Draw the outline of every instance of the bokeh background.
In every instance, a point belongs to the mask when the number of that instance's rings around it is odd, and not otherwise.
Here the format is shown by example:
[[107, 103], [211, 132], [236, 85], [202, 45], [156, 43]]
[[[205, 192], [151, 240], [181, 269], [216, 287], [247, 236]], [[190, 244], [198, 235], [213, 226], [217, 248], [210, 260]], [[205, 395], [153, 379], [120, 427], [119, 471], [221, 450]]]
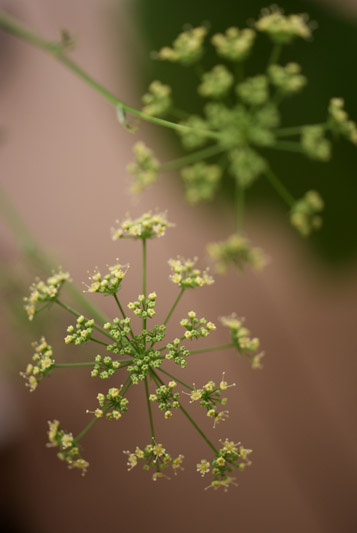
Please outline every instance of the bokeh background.
[[[330, 164], [315, 163], [290, 154], [271, 161], [296, 197], [310, 187], [320, 190], [327, 203], [324, 230], [305, 243], [288, 226], [286, 211], [263, 182], [252, 189], [246, 226], [247, 235], [269, 253], [272, 261], [262, 273], [218, 277], [214, 286], [186, 295], [178, 307], [177, 319], [192, 308], [213, 320], [232, 311], [244, 316], [253, 333], [259, 336], [267, 354], [263, 371], [253, 372], [247, 363], [229, 351], [192, 358], [185, 372], [186, 380], [198, 383], [220, 378], [222, 371], [238, 386], [229, 392], [230, 419], [214, 430], [196, 408], [196, 416], [213, 440], [227, 436], [254, 450], [253, 465], [238, 477], [239, 487], [226, 494], [202, 490], [208, 483], [194, 471], [197, 461], [209, 455], [203, 442], [179, 414], [169, 421], [154, 417], [160, 439], [172, 454], [185, 454], [185, 471], [171, 481], [155, 483], [139, 468], [127, 473], [124, 450], [148, 443], [150, 436], [144, 396], [131, 389], [129, 413], [118, 423], [99, 423], [83, 441], [84, 455], [92, 465], [85, 479], [65, 468], [45, 445], [48, 419], [57, 418], [76, 435], [88, 421], [85, 411], [96, 406], [95, 396], [101, 387], [83, 370], [57, 372], [30, 395], [18, 375], [31, 356], [30, 343], [45, 332], [59, 361], [73, 357], [61, 339], [71, 318], [58, 311], [41, 316], [29, 327], [22, 311], [22, 297], [39, 269], [34, 250], [29, 248], [28, 231], [47, 252], [69, 270], [78, 285], [87, 278], [87, 270], [110, 263], [117, 258], [132, 265], [121, 294], [122, 302], [135, 298], [141, 269], [136, 243], [111, 243], [109, 228], [128, 211], [135, 215], [152, 208], [167, 209], [176, 226], [165, 238], [149, 244], [149, 289], [159, 293], [159, 317], [164, 317], [176, 291], [168, 279], [167, 259], [178, 254], [205, 257], [205, 244], [230, 234], [232, 225], [228, 186], [217, 204], [190, 208], [185, 202], [181, 183], [173, 173], [137, 200], [128, 195], [129, 179], [124, 169], [131, 158], [131, 146], [139, 137], [148, 141], [163, 161], [173, 159], [178, 149], [168, 131], [142, 124], [135, 137], [119, 126], [113, 109], [97, 94], [45, 54], [1, 32], [0, 49], [1, 280], [0, 467], [1, 471], [0, 530], [13, 532], [112, 531], [206, 531], [351, 533], [357, 530], [356, 495], [356, 359], [355, 336], [357, 283], [356, 266], [356, 150], [344, 143], [337, 143]], [[148, 82], [157, 77], [174, 84], [181, 104], [189, 109], [195, 105], [190, 74], [149, 60], [150, 51], [170, 43], [185, 23], [198, 24], [209, 19], [215, 32], [233, 24], [243, 26], [249, 18], [256, 17], [264, 4], [255, 0], [236, 3], [207, 1], [169, 3], [158, 0], [11, 0], [0, 0], [0, 5], [48, 38], [55, 38], [62, 27], [68, 29], [79, 41], [72, 56], [97, 79], [125, 101], [137, 107]], [[319, 24], [312, 43], [297, 43], [282, 58], [301, 62], [310, 84], [285, 110], [286, 125], [316, 121], [324, 117], [329, 96], [343, 96], [352, 118], [357, 119], [356, 87], [357, 9], [356, 1], [282, 1], [287, 12], [308, 12]], [[265, 43], [250, 66], [254, 72], [267, 59]], [[108, 300], [97, 302], [109, 315], [115, 311]], [[227, 342], [224, 330], [217, 328], [216, 344]]]

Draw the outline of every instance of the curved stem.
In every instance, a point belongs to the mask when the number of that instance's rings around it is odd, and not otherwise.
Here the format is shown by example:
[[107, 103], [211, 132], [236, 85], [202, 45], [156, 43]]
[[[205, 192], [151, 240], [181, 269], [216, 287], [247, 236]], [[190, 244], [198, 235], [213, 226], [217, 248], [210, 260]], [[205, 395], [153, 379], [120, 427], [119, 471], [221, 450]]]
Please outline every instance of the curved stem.
[[[49, 41], [31, 30], [14, 18], [3, 11], [0, 11], [0, 28], [47, 52], [70, 70], [117, 108], [128, 112], [146, 121], [175, 130], [183, 132], [192, 131], [194, 128], [147, 115], [141, 111], [127, 104], [115, 96], [92, 77], [78, 65], [64, 52], [66, 48], [65, 44]], [[217, 133], [209, 130], [196, 130], [208, 137], [217, 138]]]

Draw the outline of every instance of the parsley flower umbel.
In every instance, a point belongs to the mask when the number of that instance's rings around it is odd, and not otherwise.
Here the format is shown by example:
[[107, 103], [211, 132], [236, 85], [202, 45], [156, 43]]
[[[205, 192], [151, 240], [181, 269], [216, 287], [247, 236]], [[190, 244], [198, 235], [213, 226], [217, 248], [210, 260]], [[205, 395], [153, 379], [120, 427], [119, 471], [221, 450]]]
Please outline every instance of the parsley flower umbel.
[[[192, 309], [182, 319], [176, 319], [177, 332], [173, 337], [167, 325], [186, 289], [213, 284], [213, 279], [207, 271], [196, 268], [197, 259], [170, 259], [169, 263], [172, 270], [171, 279], [180, 289], [170, 307], [164, 297], [160, 302], [166, 309], [164, 319], [158, 323], [156, 310], [160, 299], [155, 291], [147, 288], [147, 271], [146, 240], [165, 233], [166, 228], [172, 225], [164, 215], [149, 212], [136, 219], [126, 218], [115, 231], [115, 239], [128, 238], [141, 239], [143, 272], [141, 278], [142, 286], [137, 298], [122, 305], [119, 298], [119, 288], [124, 281], [127, 267], [118, 262], [108, 267], [109, 273], [102, 275], [97, 268], [91, 278], [87, 293], [96, 293], [111, 297], [114, 313], [110, 319], [106, 319], [87, 302], [87, 311], [92, 310], [96, 319], [83, 314], [56, 298], [57, 292], [49, 296], [60, 308], [75, 316], [75, 323], [68, 326], [63, 343], [75, 346], [86, 345], [91, 347], [87, 361], [55, 363], [51, 348], [44, 338], [34, 344], [35, 352], [32, 362], [22, 374], [30, 391], [35, 390], [42, 379], [66, 367], [82, 367], [89, 370], [89, 376], [95, 380], [111, 380], [106, 392], [101, 388], [94, 401], [86, 412], [92, 418], [77, 435], [61, 429], [58, 420], [49, 422], [48, 447], [58, 448], [58, 458], [84, 474], [90, 464], [81, 457], [79, 442], [95, 424], [104, 424], [108, 421], [119, 421], [128, 410], [129, 402], [128, 391], [133, 392], [138, 387], [145, 392], [148, 421], [147, 427], [151, 433], [151, 442], [142, 449], [138, 447], [132, 452], [126, 451], [128, 471], [141, 462], [145, 470], [153, 470], [152, 479], [168, 478], [165, 473], [169, 466], [175, 474], [182, 469], [183, 455], [172, 456], [158, 440], [155, 425], [155, 413], [153, 408], [156, 404], [173, 432], [176, 420], [174, 413], [179, 411], [197, 431], [217, 456], [212, 462], [202, 460], [197, 467], [201, 474], [211, 471], [214, 477], [212, 487], [234, 485], [234, 478], [228, 475], [233, 467], [242, 468], [238, 464], [238, 451], [218, 451], [187, 411], [185, 403], [198, 403], [213, 422], [213, 427], [228, 417], [228, 411], [223, 409], [227, 402], [226, 391], [235, 384], [229, 384], [224, 372], [219, 383], [209, 380], [199, 388], [185, 383], [181, 375], [177, 377], [171, 373], [176, 364], [184, 370], [192, 355], [235, 347], [249, 357], [253, 357], [253, 348], [257, 348], [257, 339], [247, 339], [248, 330], [237, 330], [236, 323], [227, 322], [234, 332], [232, 344], [199, 347], [200, 341], [214, 334], [217, 329], [213, 321], [197, 315]], [[46, 287], [52, 287], [58, 291], [66, 276], [62, 274], [48, 278]]]

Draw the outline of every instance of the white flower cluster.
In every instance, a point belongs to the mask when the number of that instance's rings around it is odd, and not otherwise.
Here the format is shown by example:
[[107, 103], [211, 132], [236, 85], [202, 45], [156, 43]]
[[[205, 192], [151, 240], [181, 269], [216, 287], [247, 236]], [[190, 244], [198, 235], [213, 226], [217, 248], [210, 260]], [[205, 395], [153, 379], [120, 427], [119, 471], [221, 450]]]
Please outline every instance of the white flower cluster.
[[134, 219], [128, 217], [122, 222], [117, 221], [119, 227], [115, 228], [112, 228], [112, 239], [117, 240], [122, 238], [145, 239], [149, 239], [164, 236], [167, 228], [175, 226], [167, 220], [166, 213], [154, 214], [151, 212], [144, 213], [141, 217]]
[[195, 204], [201, 201], [207, 201], [212, 200], [219, 184], [222, 174], [222, 170], [220, 166], [216, 165], [210, 165], [204, 162], [198, 162], [193, 165], [183, 168], [181, 172], [181, 176], [185, 185], [186, 198], [190, 204]]
[[94, 321], [93, 319], [88, 320], [81, 314], [77, 319], [75, 328], [73, 325], [68, 326], [67, 331], [68, 335], [64, 339], [66, 344], [72, 344], [79, 345], [89, 341], [91, 337], [93, 331]]
[[230, 88], [234, 82], [234, 78], [232, 74], [225, 66], [221, 65], [216, 65], [212, 70], [203, 74], [201, 83], [198, 87], [198, 92], [201, 96], [209, 98], [220, 98], [225, 95]]
[[120, 285], [126, 274], [129, 267], [129, 265], [122, 265], [119, 263], [114, 264], [116, 265], [111, 266], [107, 265], [109, 270], [109, 273], [102, 276], [97, 267], [94, 272], [89, 278], [92, 281], [88, 288], [87, 292], [94, 293], [98, 293], [112, 295], [116, 293], [119, 289]]
[[314, 230], [319, 229], [322, 225], [322, 218], [320, 214], [324, 207], [324, 203], [318, 192], [311, 190], [306, 193], [304, 197], [297, 201], [292, 208], [290, 218], [291, 223], [299, 232], [303, 236], [307, 236]]
[[200, 26], [180, 33], [173, 43], [172, 47], [163, 47], [158, 53], [158, 57], [163, 60], [180, 63], [184, 65], [189, 65], [199, 60], [201, 57], [203, 50], [203, 42], [207, 32], [207, 28]]
[[153, 444], [148, 444], [143, 450], [138, 447], [137, 446], [135, 452], [123, 451], [128, 457], [128, 463], [127, 461], [128, 470], [132, 470], [137, 465], [139, 461], [144, 461], [144, 466], [142, 467], [146, 470], [150, 470], [150, 468], [154, 468], [157, 471], [152, 475], [152, 479], [155, 481], [159, 478], [165, 476], [160, 470], [167, 468], [170, 464], [176, 475], [178, 469], [182, 469], [182, 464], [184, 456], [180, 454], [177, 458], [173, 459], [171, 455], [167, 453], [165, 448], [160, 444], [153, 442]]
[[291, 62], [284, 66], [276, 64], [271, 65], [268, 70], [269, 77], [272, 84], [277, 88], [280, 93], [285, 94], [293, 94], [300, 91], [307, 83], [307, 78], [301, 74], [301, 68], [299, 64]]
[[253, 369], [261, 368], [261, 360], [264, 355], [264, 352], [256, 353], [260, 346], [260, 342], [258, 338], [251, 338], [249, 329], [243, 326], [244, 322], [244, 318], [239, 318], [233, 313], [231, 316], [221, 317], [222, 324], [230, 330], [233, 343], [239, 352], [247, 357], [250, 362]]
[[274, 6], [270, 8], [262, 10], [262, 17], [254, 24], [257, 30], [268, 34], [273, 41], [280, 44], [287, 44], [293, 41], [297, 37], [308, 39], [311, 37], [312, 33], [311, 24], [309, 24], [309, 17], [305, 14], [298, 14], [284, 15], [282, 10]]
[[339, 134], [343, 136], [352, 143], [356, 145], [357, 143], [357, 128], [356, 123], [349, 119], [348, 115], [344, 108], [344, 100], [341, 98], [332, 98], [330, 101], [328, 110], [329, 114], [329, 125], [331, 129], [334, 133]]
[[61, 269], [57, 272], [53, 272], [46, 282], [38, 279], [30, 286], [30, 296], [23, 299], [25, 302], [25, 307], [29, 320], [32, 320], [37, 310], [37, 304], [54, 301], [58, 296], [61, 288], [65, 281], [69, 280], [70, 276], [68, 272], [63, 272]]
[[245, 59], [250, 52], [254, 42], [256, 35], [254, 30], [247, 28], [241, 30], [235, 27], [231, 27], [226, 30], [225, 34], [216, 34], [212, 37], [211, 42], [215, 47], [218, 55], [232, 61], [241, 61]]
[[223, 446], [217, 453], [215, 458], [210, 462], [203, 458], [197, 465], [197, 470], [203, 477], [212, 470], [213, 477], [213, 481], [207, 488], [212, 488], [216, 490], [222, 487], [226, 493], [230, 485], [236, 485], [235, 478], [229, 475], [235, 467], [242, 471], [248, 465], [252, 464], [248, 457], [252, 450], [244, 448], [241, 444], [226, 439], [222, 442]]
[[127, 171], [134, 176], [135, 180], [131, 188], [132, 192], [136, 194], [140, 193], [145, 187], [147, 187], [156, 181], [159, 168], [159, 162], [154, 155], [151, 149], [146, 146], [144, 142], [140, 141], [133, 145], [134, 161], [127, 166]]
[[67, 433], [60, 429], [58, 420], [48, 421], [49, 427], [48, 435], [49, 441], [46, 447], [59, 447], [60, 451], [57, 455], [59, 459], [65, 461], [70, 469], [75, 468], [79, 469], [84, 476], [87, 471], [89, 463], [81, 457], [79, 450], [72, 433]]
[[231, 266], [235, 267], [239, 271], [243, 271], [248, 265], [256, 269], [260, 269], [264, 267], [268, 261], [267, 257], [261, 249], [257, 247], [252, 247], [248, 240], [240, 235], [234, 234], [224, 241], [215, 243], [210, 243], [207, 247], [208, 254], [215, 261], [215, 265], [218, 272], [223, 273]]
[[183, 289], [199, 287], [206, 285], [210, 285], [214, 283], [214, 280], [212, 276], [208, 274], [209, 269], [202, 271], [194, 267], [197, 261], [197, 258], [191, 259], [185, 259], [181, 257], [177, 257], [177, 259], [170, 259], [168, 262], [173, 272], [169, 277], [173, 283], [178, 284]]
[[32, 393], [37, 388], [38, 384], [52, 369], [55, 363], [51, 346], [47, 344], [46, 340], [43, 336], [39, 342], [34, 342], [33, 345], [35, 352], [32, 358], [34, 363], [29, 363], [26, 368], [25, 372], [20, 372], [20, 375], [27, 380], [26, 387], [27, 385]]
[[142, 110], [144, 114], [151, 116], [161, 116], [165, 115], [170, 108], [172, 103], [171, 96], [171, 89], [169, 86], [164, 84], [159, 80], [155, 80], [149, 85], [148, 92], [143, 95], [142, 100], [143, 106]]

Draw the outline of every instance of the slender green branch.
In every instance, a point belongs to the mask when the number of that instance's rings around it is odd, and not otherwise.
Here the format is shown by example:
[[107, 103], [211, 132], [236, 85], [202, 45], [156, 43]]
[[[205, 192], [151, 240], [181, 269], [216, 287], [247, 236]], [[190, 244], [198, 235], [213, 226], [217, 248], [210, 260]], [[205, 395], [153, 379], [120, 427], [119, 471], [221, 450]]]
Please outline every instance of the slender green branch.
[[[120, 303], [119, 298], [118, 300], [117, 294], [113, 294], [113, 295], [121, 313], [124, 319], [126, 318], [126, 315], [123, 308]], [[129, 325], [130, 331], [133, 338], [134, 338], [134, 333], [130, 324]], [[126, 336], [124, 337], [131, 343], [130, 339]]]
[[327, 127], [327, 123], [319, 123], [321, 124], [305, 125], [297, 126], [293, 127], [279, 128], [274, 130], [275, 135], [279, 137], [288, 136], [293, 136], [300, 135], [303, 129], [307, 127], [316, 126], [322, 127], [325, 128]]
[[123, 384], [123, 389], [121, 394], [124, 395], [128, 390], [132, 384], [132, 382], [130, 376], [130, 374], [126, 379]]
[[208, 352], [221, 350], [234, 347], [234, 345], [233, 343], [229, 343], [231, 344], [220, 345], [212, 347], [208, 347], [194, 350], [190, 351], [190, 355], [195, 354]]
[[177, 169], [204, 159], [209, 158], [226, 151], [226, 148], [218, 144], [216, 144], [206, 148], [177, 159], [164, 163], [159, 167], [159, 172], [165, 172]]
[[293, 206], [295, 202], [294, 198], [286, 188], [285, 186], [279, 179], [271, 170], [272, 169], [268, 169], [265, 171], [265, 175], [268, 180], [280, 197], [286, 202], [289, 207]]
[[[70, 58], [65, 52], [66, 47], [63, 43], [59, 43], [46, 40], [3, 11], [0, 11], [0, 28], [45, 51], [65, 66], [106, 99], [117, 108], [126, 111], [143, 120], [162, 126], [182, 132], [192, 131], [194, 128], [147, 115], [141, 111], [125, 103], [110, 92], [93, 78]], [[210, 138], [217, 138], [218, 133], [208, 130], [196, 130]]]
[[121, 305], [116, 293], [113, 294], [113, 295], [116, 302], [121, 313], [123, 317], [124, 320], [126, 317], [126, 315]]
[[78, 443], [86, 434], [98, 421], [100, 419], [96, 417], [94, 417], [91, 421], [79, 434], [73, 441], [73, 443]]
[[[78, 312], [70, 306], [64, 303], [57, 299], [54, 301], [60, 306], [65, 309], [72, 314], [78, 317], [83, 316]], [[93, 326], [96, 330], [100, 332], [107, 337], [111, 339], [111, 338], [107, 331], [95, 324]], [[89, 320], [86, 316], [85, 319], [87, 321]]]
[[268, 67], [277, 63], [278, 63], [282, 50], [282, 44], [280, 43], [275, 43], [273, 46], [270, 57], [268, 63], [267, 67]]
[[89, 340], [102, 345], [107, 347], [108, 345], [108, 344], [104, 342], [99, 340], [92, 337], [91, 336]]
[[[146, 238], [142, 239], [142, 292], [144, 296], [145, 300], [146, 299], [147, 285], [147, 247]], [[146, 327], [146, 322], [147, 320], [145, 316], [142, 321], [143, 328], [145, 331]]]
[[235, 204], [234, 208], [235, 218], [235, 232], [238, 233], [242, 231], [244, 216], [244, 207], [245, 199], [244, 188], [239, 184], [237, 178], [235, 181]]
[[293, 141], [276, 141], [274, 144], [267, 146], [267, 148], [293, 152], [300, 153], [304, 153], [304, 151], [300, 143]]
[[155, 441], [155, 434], [153, 420], [151, 407], [149, 397], [149, 391], [148, 386], [147, 377], [145, 377], [145, 391], [147, 403], [148, 411], [149, 415], [150, 425], [151, 430], [152, 440]]
[[54, 364], [54, 368], [59, 368], [82, 367], [93, 366], [97, 363], [95, 362], [81, 362], [79, 363], [61, 363], [57, 364], [57, 363]]
[[185, 290], [186, 289], [182, 287], [177, 297], [168, 313], [168, 314], [165, 319], [163, 324], [166, 325], [171, 316], [175, 309]]
[[[181, 410], [195, 428], [200, 434], [206, 442], [217, 455], [218, 451], [195, 422], [181, 404], [180, 403], [180, 408]], [[164, 383], [156, 373], [154, 370], [151, 370], [152, 374], [156, 377], [161, 384], [164, 385]]]
[[199, 433], [211, 449], [218, 455], [218, 451], [208, 438], [206, 436], [196, 423], [191, 417], [181, 404], [180, 403], [180, 408], [183, 413], [190, 422]]
[[165, 374], [169, 377], [181, 384], [185, 387], [190, 390], [194, 390], [193, 387], [190, 386], [185, 383], [173, 375], [159, 367], [158, 370]]

